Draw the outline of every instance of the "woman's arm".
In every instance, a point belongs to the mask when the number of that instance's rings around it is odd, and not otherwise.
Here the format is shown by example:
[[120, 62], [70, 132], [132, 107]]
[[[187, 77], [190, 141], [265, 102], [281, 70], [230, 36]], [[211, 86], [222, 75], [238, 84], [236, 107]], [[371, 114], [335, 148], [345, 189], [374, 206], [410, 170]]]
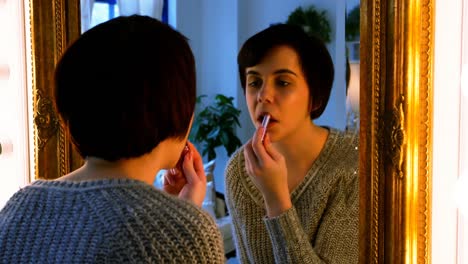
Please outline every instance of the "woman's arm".
[[278, 216], [271, 218], [265, 218], [264, 221], [272, 242], [273, 250], [276, 263], [358, 263], [359, 248], [358, 241], [359, 209], [358, 202], [358, 178], [357, 176], [348, 183], [340, 182], [336, 192], [328, 201], [328, 203], [320, 222], [314, 241], [310, 241], [302, 226], [295, 207]]

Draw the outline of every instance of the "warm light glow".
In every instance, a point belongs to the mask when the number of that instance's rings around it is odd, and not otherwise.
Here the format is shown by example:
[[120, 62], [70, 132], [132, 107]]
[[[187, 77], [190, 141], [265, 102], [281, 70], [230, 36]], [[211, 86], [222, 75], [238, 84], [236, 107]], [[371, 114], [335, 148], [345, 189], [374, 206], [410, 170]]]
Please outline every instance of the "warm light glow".
[[359, 113], [359, 101], [360, 79], [360, 66], [359, 62], [351, 62], [350, 65], [350, 78], [346, 102], [347, 106], [347, 111], [353, 111], [357, 116]]
[[[464, 28], [462, 49], [463, 47], [462, 71], [460, 79], [460, 130], [459, 159], [459, 168], [460, 174], [454, 187], [454, 203], [457, 208], [459, 213], [458, 222], [458, 251], [457, 261], [461, 264], [468, 264], [468, 29]], [[468, 6], [464, 6], [464, 16], [468, 15]], [[464, 17], [464, 27], [468, 25], [468, 18]]]
[[457, 206], [460, 211], [460, 212], [464, 217], [468, 218], [468, 174], [466, 171], [464, 174], [460, 176], [456, 183], [454, 187], [454, 191], [453, 196], [455, 205]]
[[434, 130], [432, 208], [432, 263], [447, 263], [468, 264], [467, 245], [468, 247], [467, 223], [463, 221], [462, 207], [466, 206], [468, 200], [465, 196], [468, 192], [465, 186], [467, 167], [466, 151], [468, 151], [466, 122], [468, 106], [466, 99], [466, 88], [468, 79], [466, 65], [468, 61], [468, 0], [460, 1], [436, 1], [435, 14], [436, 26], [434, 30], [435, 39], [434, 48], [434, 113], [433, 132]]
[[[417, 263], [418, 253], [418, 205], [419, 169], [419, 148], [420, 144], [418, 134], [419, 134], [418, 127], [413, 125], [421, 122], [420, 94], [419, 93], [421, 61], [421, 49], [420, 45], [408, 45], [404, 47], [407, 49], [408, 67], [406, 74], [407, 79], [406, 86], [407, 91], [404, 105], [408, 105], [407, 114], [402, 121], [405, 127], [406, 144], [404, 144], [406, 160], [406, 175], [405, 179], [407, 203], [405, 207], [405, 239], [405, 257], [406, 263]], [[409, 7], [410, 20], [412, 21], [412, 27], [407, 29], [411, 31], [408, 35], [407, 43], [420, 43], [420, 39], [421, 35], [419, 31], [420, 27], [420, 13], [419, 6], [416, 1], [412, 1]]]
[[468, 97], [468, 64], [464, 64], [462, 67], [461, 82], [461, 91], [463, 96]]

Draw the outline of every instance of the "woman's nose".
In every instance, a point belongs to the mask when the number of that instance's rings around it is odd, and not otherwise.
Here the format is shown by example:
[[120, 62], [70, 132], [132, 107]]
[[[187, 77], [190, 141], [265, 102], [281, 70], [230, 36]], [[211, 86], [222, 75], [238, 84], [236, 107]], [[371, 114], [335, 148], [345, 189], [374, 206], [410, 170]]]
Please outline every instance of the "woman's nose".
[[272, 103], [273, 99], [273, 91], [271, 87], [267, 84], [264, 84], [260, 90], [259, 91], [257, 97], [257, 101], [263, 103], [267, 103], [265, 102]]

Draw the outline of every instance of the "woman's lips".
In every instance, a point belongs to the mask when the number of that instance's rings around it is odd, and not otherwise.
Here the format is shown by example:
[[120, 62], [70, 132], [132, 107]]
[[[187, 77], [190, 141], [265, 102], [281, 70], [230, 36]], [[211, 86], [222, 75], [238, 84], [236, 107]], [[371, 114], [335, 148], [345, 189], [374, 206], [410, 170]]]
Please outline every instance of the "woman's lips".
[[261, 113], [260, 115], [258, 115], [257, 119], [257, 123], [258, 121], [261, 125], [263, 121], [265, 117], [266, 116], [268, 116], [266, 115], [270, 116], [270, 121], [269, 119], [270, 123], [272, 121], [276, 121], [276, 120], [271, 114], [267, 112], [265, 112]]
[[[264, 120], [266, 115], [260, 115], [257, 119], [257, 126], [264, 126]], [[277, 122], [279, 122], [270, 115], [268, 116], [270, 116], [269, 121], [266, 127], [269, 127], [273, 125]]]

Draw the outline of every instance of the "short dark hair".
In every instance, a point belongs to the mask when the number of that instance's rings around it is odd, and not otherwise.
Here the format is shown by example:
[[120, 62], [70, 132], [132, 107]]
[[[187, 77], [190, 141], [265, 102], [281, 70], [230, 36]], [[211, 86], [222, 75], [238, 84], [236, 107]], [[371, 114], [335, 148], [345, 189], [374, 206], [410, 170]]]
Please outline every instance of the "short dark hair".
[[126, 17], [118, 17], [98, 25], [81, 35], [66, 51], [58, 63], [55, 73], [55, 106], [63, 123], [68, 129], [79, 152], [83, 157], [92, 156], [111, 161], [136, 157], [148, 153], [162, 141], [169, 138], [183, 139], [188, 131], [191, 118], [194, 112], [196, 96], [196, 82], [194, 57], [185, 36], [158, 20], [145, 16], [134, 15]]
[[246, 68], [257, 65], [271, 49], [284, 45], [294, 49], [298, 56], [303, 73], [308, 85], [312, 106], [312, 110], [310, 114], [311, 119], [319, 118], [325, 109], [329, 99], [334, 79], [334, 66], [330, 55], [324, 43], [318, 38], [306, 34], [303, 29], [295, 25], [283, 24], [275, 24], [252, 36], [246, 41], [239, 52], [237, 59], [241, 84], [245, 95], [246, 83]]

